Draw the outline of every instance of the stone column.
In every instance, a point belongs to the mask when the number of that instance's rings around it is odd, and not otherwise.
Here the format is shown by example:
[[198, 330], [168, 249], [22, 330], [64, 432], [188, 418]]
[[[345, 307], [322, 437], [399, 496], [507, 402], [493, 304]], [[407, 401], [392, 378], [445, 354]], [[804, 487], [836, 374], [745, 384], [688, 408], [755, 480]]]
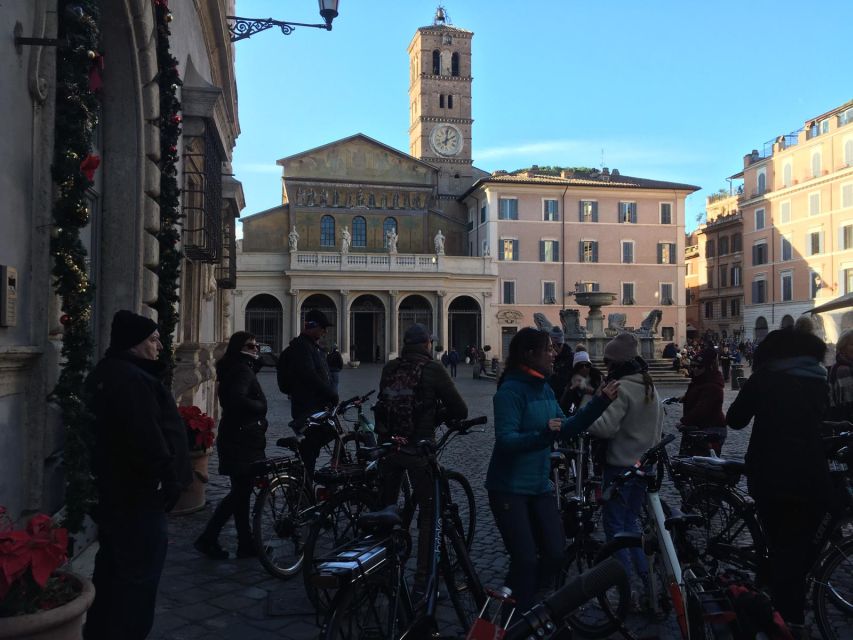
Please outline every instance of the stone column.
[[350, 326], [348, 308], [348, 302], [349, 290], [340, 290], [340, 310], [338, 314], [338, 318], [340, 342], [339, 347], [344, 363], [347, 364], [350, 360]]
[[398, 332], [399, 334], [399, 318], [397, 310], [398, 294], [400, 293], [396, 290], [389, 290], [389, 315], [390, 313], [389, 332], [388, 361], [399, 356], [397, 351], [399, 343]]
[[301, 333], [300, 312], [298, 299], [299, 289], [292, 289], [288, 291], [291, 298], [291, 339], [296, 337]]
[[445, 290], [440, 290], [436, 292], [437, 296], [437, 303], [438, 325], [436, 329], [437, 341], [444, 349], [446, 352], [449, 348], [447, 343], [448, 331], [447, 312], [445, 306], [445, 300], [447, 293]]

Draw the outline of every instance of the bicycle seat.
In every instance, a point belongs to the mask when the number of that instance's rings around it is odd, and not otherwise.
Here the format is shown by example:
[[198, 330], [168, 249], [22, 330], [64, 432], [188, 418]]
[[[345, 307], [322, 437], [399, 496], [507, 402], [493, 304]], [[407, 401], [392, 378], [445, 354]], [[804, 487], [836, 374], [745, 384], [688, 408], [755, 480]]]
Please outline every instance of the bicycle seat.
[[391, 505], [379, 511], [371, 512], [361, 515], [358, 519], [358, 527], [368, 533], [377, 532], [386, 532], [392, 530], [394, 527], [402, 525], [402, 520], [397, 505]]
[[299, 448], [299, 444], [304, 440], [304, 436], [299, 435], [295, 436], [291, 436], [280, 438], [275, 442], [277, 446], [289, 449], [295, 453], [298, 453]]
[[391, 451], [392, 447], [386, 444], [370, 447], [361, 447], [356, 451], [357, 459], [362, 462], [373, 461], [378, 460]]
[[679, 530], [683, 530], [691, 526], [700, 526], [704, 524], [705, 518], [699, 514], [686, 514], [672, 506], [670, 516], [665, 519], [664, 523], [665, 527], [668, 531]]

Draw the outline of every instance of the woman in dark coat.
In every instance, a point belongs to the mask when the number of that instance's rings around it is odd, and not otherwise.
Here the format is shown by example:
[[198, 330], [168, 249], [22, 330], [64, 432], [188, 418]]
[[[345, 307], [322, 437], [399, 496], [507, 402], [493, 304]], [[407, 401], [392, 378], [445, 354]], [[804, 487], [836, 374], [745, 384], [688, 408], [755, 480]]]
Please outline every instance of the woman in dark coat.
[[822, 365], [826, 349], [825, 342], [812, 334], [792, 329], [782, 329], [769, 333], [755, 354], [755, 369], [728, 410], [726, 419], [731, 428], [742, 429], [754, 418], [746, 458], [749, 492], [754, 499], [758, 515], [765, 533], [770, 556], [765, 572], [775, 607], [796, 634], [803, 634], [804, 612], [807, 574], [819, 551], [813, 540], [826, 515], [833, 507], [833, 488], [821, 438], [821, 423], [827, 411], [829, 396], [825, 370]]
[[[726, 419], [722, 410], [724, 399], [724, 380], [717, 366], [717, 353], [713, 347], [707, 347], [691, 359], [690, 368], [691, 379], [685, 394], [680, 400], [684, 405], [679, 431], [686, 432], [699, 430], [717, 435], [721, 439], [711, 445], [719, 456], [726, 434]], [[682, 438], [679, 454], [690, 456], [708, 456], [708, 450], [700, 444], [691, 444], [688, 439]]]
[[218, 506], [200, 537], [196, 541], [194, 546], [201, 553], [215, 559], [228, 559], [228, 553], [218, 543], [219, 532], [233, 514], [238, 537], [237, 558], [256, 556], [249, 521], [249, 512], [253, 480], [251, 462], [265, 458], [267, 401], [255, 374], [258, 361], [258, 345], [253, 334], [241, 331], [232, 335], [225, 353], [216, 365], [218, 384], [218, 396], [222, 411], [217, 442], [220, 463], [219, 472], [230, 477], [231, 490]]

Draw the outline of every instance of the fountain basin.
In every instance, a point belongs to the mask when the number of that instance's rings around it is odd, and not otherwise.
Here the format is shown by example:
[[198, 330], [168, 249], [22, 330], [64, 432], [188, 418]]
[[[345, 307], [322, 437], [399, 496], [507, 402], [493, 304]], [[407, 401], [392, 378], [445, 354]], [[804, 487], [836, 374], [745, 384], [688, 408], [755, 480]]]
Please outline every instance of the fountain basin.
[[592, 292], [584, 291], [574, 293], [574, 297], [577, 304], [580, 305], [592, 307], [598, 307], [612, 304], [616, 299], [616, 294], [605, 292]]

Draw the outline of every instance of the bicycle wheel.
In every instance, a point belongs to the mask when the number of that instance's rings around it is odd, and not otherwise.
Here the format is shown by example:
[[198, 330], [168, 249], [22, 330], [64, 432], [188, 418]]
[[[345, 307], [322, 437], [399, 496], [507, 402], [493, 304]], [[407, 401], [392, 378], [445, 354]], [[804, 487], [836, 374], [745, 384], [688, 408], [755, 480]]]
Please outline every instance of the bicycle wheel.
[[696, 487], [692, 490], [683, 505], [686, 510], [700, 513], [705, 519], [705, 526], [692, 528], [689, 536], [699, 554], [713, 558], [725, 566], [746, 570], [754, 574], [758, 571], [764, 552], [763, 535], [755, 514], [754, 507], [722, 485], [704, 484]]
[[599, 606], [611, 616], [611, 620], [624, 624], [631, 607], [650, 613], [658, 620], [665, 620], [672, 609], [672, 605], [667, 594], [667, 586], [668, 582], [660, 554], [656, 553], [650, 558], [643, 553], [643, 540], [639, 537], [626, 536], [614, 538], [603, 545], [595, 559], [595, 565], [611, 557], [617, 557], [628, 570], [632, 597], [626, 599], [620, 594], [617, 601], [615, 592], [609, 592], [598, 598]]
[[362, 487], [353, 486], [345, 488], [333, 495], [320, 507], [316, 517], [313, 521], [304, 546], [303, 579], [307, 596], [319, 613], [327, 611], [335, 592], [328, 590], [319, 590], [313, 585], [312, 580], [316, 565], [319, 560], [330, 555], [334, 549], [355, 539], [359, 534], [357, 523], [359, 517], [363, 512], [373, 510], [377, 503], [374, 494]]
[[850, 621], [853, 617], [853, 539], [848, 539], [842, 542], [831, 545], [818, 564], [818, 568], [813, 575], [812, 601], [815, 620], [819, 628], [822, 638], [831, 640], [850, 637]]
[[476, 506], [474, 492], [468, 480], [461, 473], [450, 470], [444, 470], [443, 474], [448, 486], [450, 499], [454, 514], [453, 518], [457, 529], [465, 542], [466, 549], [470, 550], [476, 527]]
[[[603, 608], [597, 599], [588, 600], [572, 612], [564, 622], [581, 637], [594, 639], [607, 637], [615, 633], [618, 629], [619, 612], [624, 609], [627, 613], [629, 594], [620, 594], [617, 587], [605, 594], [610, 605], [608, 609]], [[566, 550], [566, 564], [557, 577], [556, 589], [558, 589], [577, 576], [595, 566], [595, 559], [602, 546], [600, 542], [580, 534]], [[610, 616], [617, 616], [616, 620]]]
[[455, 526], [449, 526], [446, 522], [442, 539], [440, 568], [452, 603], [463, 632], [467, 633], [480, 611], [485, 601], [485, 593], [472, 563], [463, 539]]
[[388, 570], [351, 583], [339, 590], [331, 604], [321, 635], [322, 640], [360, 640], [365, 638], [388, 639], [397, 638], [407, 622], [399, 593], [399, 573]]
[[311, 506], [311, 497], [303, 483], [296, 479], [288, 476], [276, 476], [264, 487], [256, 500], [253, 515], [253, 540], [260, 562], [269, 573], [275, 577], [284, 579], [292, 576], [300, 570], [303, 559], [303, 552], [309, 528], [310, 520], [308, 513]]

